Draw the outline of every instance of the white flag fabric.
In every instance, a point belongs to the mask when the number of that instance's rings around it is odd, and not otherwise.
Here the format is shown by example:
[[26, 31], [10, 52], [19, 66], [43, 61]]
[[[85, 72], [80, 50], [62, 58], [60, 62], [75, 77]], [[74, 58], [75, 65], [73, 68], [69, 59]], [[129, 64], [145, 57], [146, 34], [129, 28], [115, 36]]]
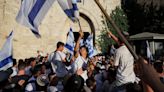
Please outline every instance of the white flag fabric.
[[81, 39], [80, 42], [80, 47], [85, 45], [84, 40], [85, 39]]
[[0, 52], [0, 71], [5, 70], [6, 70], [11, 67], [13, 66], [12, 55], [13, 48], [12, 47], [13, 34], [13, 30], [8, 37]]
[[77, 5], [77, 0], [58, 0], [58, 2], [61, 7], [67, 16], [73, 21], [77, 21], [78, 17], [79, 17], [79, 13]]
[[40, 36], [38, 29], [39, 26], [44, 18], [44, 16], [45, 16], [52, 5], [56, 0], [23, 0], [23, 1], [20, 8], [19, 12], [16, 18], [16, 21], [22, 25], [23, 25], [31, 29], [31, 30], [37, 37], [41, 37]]
[[75, 48], [74, 44], [74, 40], [75, 40], [72, 28], [71, 27], [69, 33], [68, 31], [67, 41], [65, 47], [65, 49], [66, 47], [68, 51], [72, 56], [74, 52], [74, 46]]
[[146, 40], [146, 44], [147, 48], [146, 46], [147, 50], [147, 58], [150, 58], [148, 59], [153, 60], [153, 58], [152, 54], [150, 50], [149, 42], [147, 41]]
[[88, 53], [90, 58], [94, 56], [94, 51], [93, 38], [93, 34], [90, 34], [86, 40], [85, 45], [86, 43], [86, 47], [88, 47], [88, 51], [90, 51]]

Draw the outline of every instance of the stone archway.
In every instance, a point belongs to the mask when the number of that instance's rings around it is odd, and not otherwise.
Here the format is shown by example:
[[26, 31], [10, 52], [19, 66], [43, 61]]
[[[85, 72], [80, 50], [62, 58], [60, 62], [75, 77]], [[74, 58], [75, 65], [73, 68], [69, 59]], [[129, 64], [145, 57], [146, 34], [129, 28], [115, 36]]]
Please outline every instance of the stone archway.
[[[81, 12], [80, 13], [80, 18], [79, 18], [83, 32], [85, 33], [85, 36], [89, 36], [88, 35], [88, 33], [93, 33], [93, 37], [94, 41], [93, 40], [95, 46], [95, 27], [91, 19], [85, 14]], [[75, 40], [77, 40], [78, 34], [77, 32], [79, 31], [79, 27], [78, 23], [71, 24], [74, 26], [72, 26], [75, 31]], [[86, 37], [85, 37], [85, 38], [86, 38]]]

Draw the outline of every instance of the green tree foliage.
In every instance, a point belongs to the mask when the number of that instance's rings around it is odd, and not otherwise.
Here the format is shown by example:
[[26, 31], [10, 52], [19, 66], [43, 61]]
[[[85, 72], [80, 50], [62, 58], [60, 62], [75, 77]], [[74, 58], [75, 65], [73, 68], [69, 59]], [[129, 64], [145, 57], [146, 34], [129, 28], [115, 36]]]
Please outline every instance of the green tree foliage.
[[[101, 31], [100, 35], [98, 37], [98, 41], [97, 39], [98, 44], [101, 48], [101, 50], [103, 53], [107, 53], [108, 50], [110, 45], [115, 44], [115, 43], [112, 39], [108, 37], [107, 32], [110, 31], [115, 35], [117, 36], [117, 34], [115, 30], [111, 25], [107, 19], [102, 16], [103, 20], [102, 22], [104, 26], [102, 30]], [[120, 7], [116, 7], [116, 9], [112, 11], [112, 13], [110, 15], [113, 20], [114, 22], [115, 20], [116, 25], [123, 31], [128, 31], [129, 26], [128, 25], [127, 17], [124, 12]]]
[[125, 12], [128, 18], [129, 26], [130, 24], [129, 31], [130, 35], [133, 35], [138, 33], [147, 32], [160, 33], [164, 33], [164, 0], [121, 0], [121, 4], [122, 8]]

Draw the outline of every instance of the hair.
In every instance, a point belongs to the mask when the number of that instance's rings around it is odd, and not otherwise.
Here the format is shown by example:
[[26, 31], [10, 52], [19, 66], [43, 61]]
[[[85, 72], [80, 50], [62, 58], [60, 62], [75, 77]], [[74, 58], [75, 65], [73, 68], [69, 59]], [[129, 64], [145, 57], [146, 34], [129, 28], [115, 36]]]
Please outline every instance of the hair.
[[24, 59], [19, 59], [18, 62], [18, 64], [21, 63], [25, 62], [22, 60]]
[[164, 33], [164, 17], [163, 19], [164, 15], [164, 0], [122, 0], [121, 5], [122, 5], [122, 9], [123, 9], [127, 16], [130, 27], [129, 29], [132, 35], [133, 34], [134, 34], [142, 32], [154, 32], [158, 31], [159, 32]]
[[26, 68], [26, 64], [23, 62], [24, 63], [19, 63], [18, 66], [18, 70], [24, 70]]
[[155, 62], [154, 65], [155, 70], [159, 73], [162, 73], [163, 71], [163, 62]]
[[36, 58], [32, 57], [30, 58], [29, 59], [30, 63], [36, 60]]
[[59, 46], [64, 46], [64, 43], [62, 42], [58, 42], [57, 44], [57, 48], [61, 47]]
[[17, 65], [17, 63], [16, 59], [13, 59], [13, 66]]
[[85, 48], [87, 52], [89, 51], [87, 47], [84, 45], [80, 47], [80, 49]]
[[41, 66], [43, 65], [37, 65], [31, 70], [32, 74], [33, 75], [37, 74], [40, 70], [41, 72]]
[[42, 62], [44, 58], [42, 55], [39, 60], [39, 62]]
[[87, 58], [89, 53], [88, 52], [89, 52], [88, 48], [84, 45], [79, 48], [80, 49], [85, 48], [87, 52], [87, 56]]
[[84, 83], [84, 79], [80, 76], [75, 74], [71, 76], [68, 80], [64, 88], [64, 91], [67, 92], [81, 92], [82, 88], [83, 90]]
[[31, 62], [30, 59], [25, 59], [26, 66], [29, 66]]
[[91, 77], [92, 78], [88, 78], [86, 81], [86, 84], [89, 88], [93, 86], [95, 82], [95, 79]]

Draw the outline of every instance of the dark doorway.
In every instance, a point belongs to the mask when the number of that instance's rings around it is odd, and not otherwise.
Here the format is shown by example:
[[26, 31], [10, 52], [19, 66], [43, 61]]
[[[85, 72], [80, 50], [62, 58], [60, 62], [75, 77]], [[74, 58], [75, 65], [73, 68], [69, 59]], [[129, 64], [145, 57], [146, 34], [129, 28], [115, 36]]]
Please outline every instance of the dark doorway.
[[[74, 34], [75, 42], [77, 42], [79, 36], [79, 32], [73, 32]], [[84, 42], [90, 34], [89, 32], [84, 32]]]
[[[91, 31], [93, 34], [93, 43], [95, 46], [95, 28], [93, 23], [89, 17], [83, 13], [80, 12], [80, 17], [81, 17], [87, 21], [90, 27]], [[89, 33], [90, 32], [86, 32], [85, 34], [84, 32], [84, 36], [87, 38]], [[77, 33], [77, 35], [78, 35], [78, 34]], [[85, 40], [85, 39], [84, 38], [84, 40]]]

